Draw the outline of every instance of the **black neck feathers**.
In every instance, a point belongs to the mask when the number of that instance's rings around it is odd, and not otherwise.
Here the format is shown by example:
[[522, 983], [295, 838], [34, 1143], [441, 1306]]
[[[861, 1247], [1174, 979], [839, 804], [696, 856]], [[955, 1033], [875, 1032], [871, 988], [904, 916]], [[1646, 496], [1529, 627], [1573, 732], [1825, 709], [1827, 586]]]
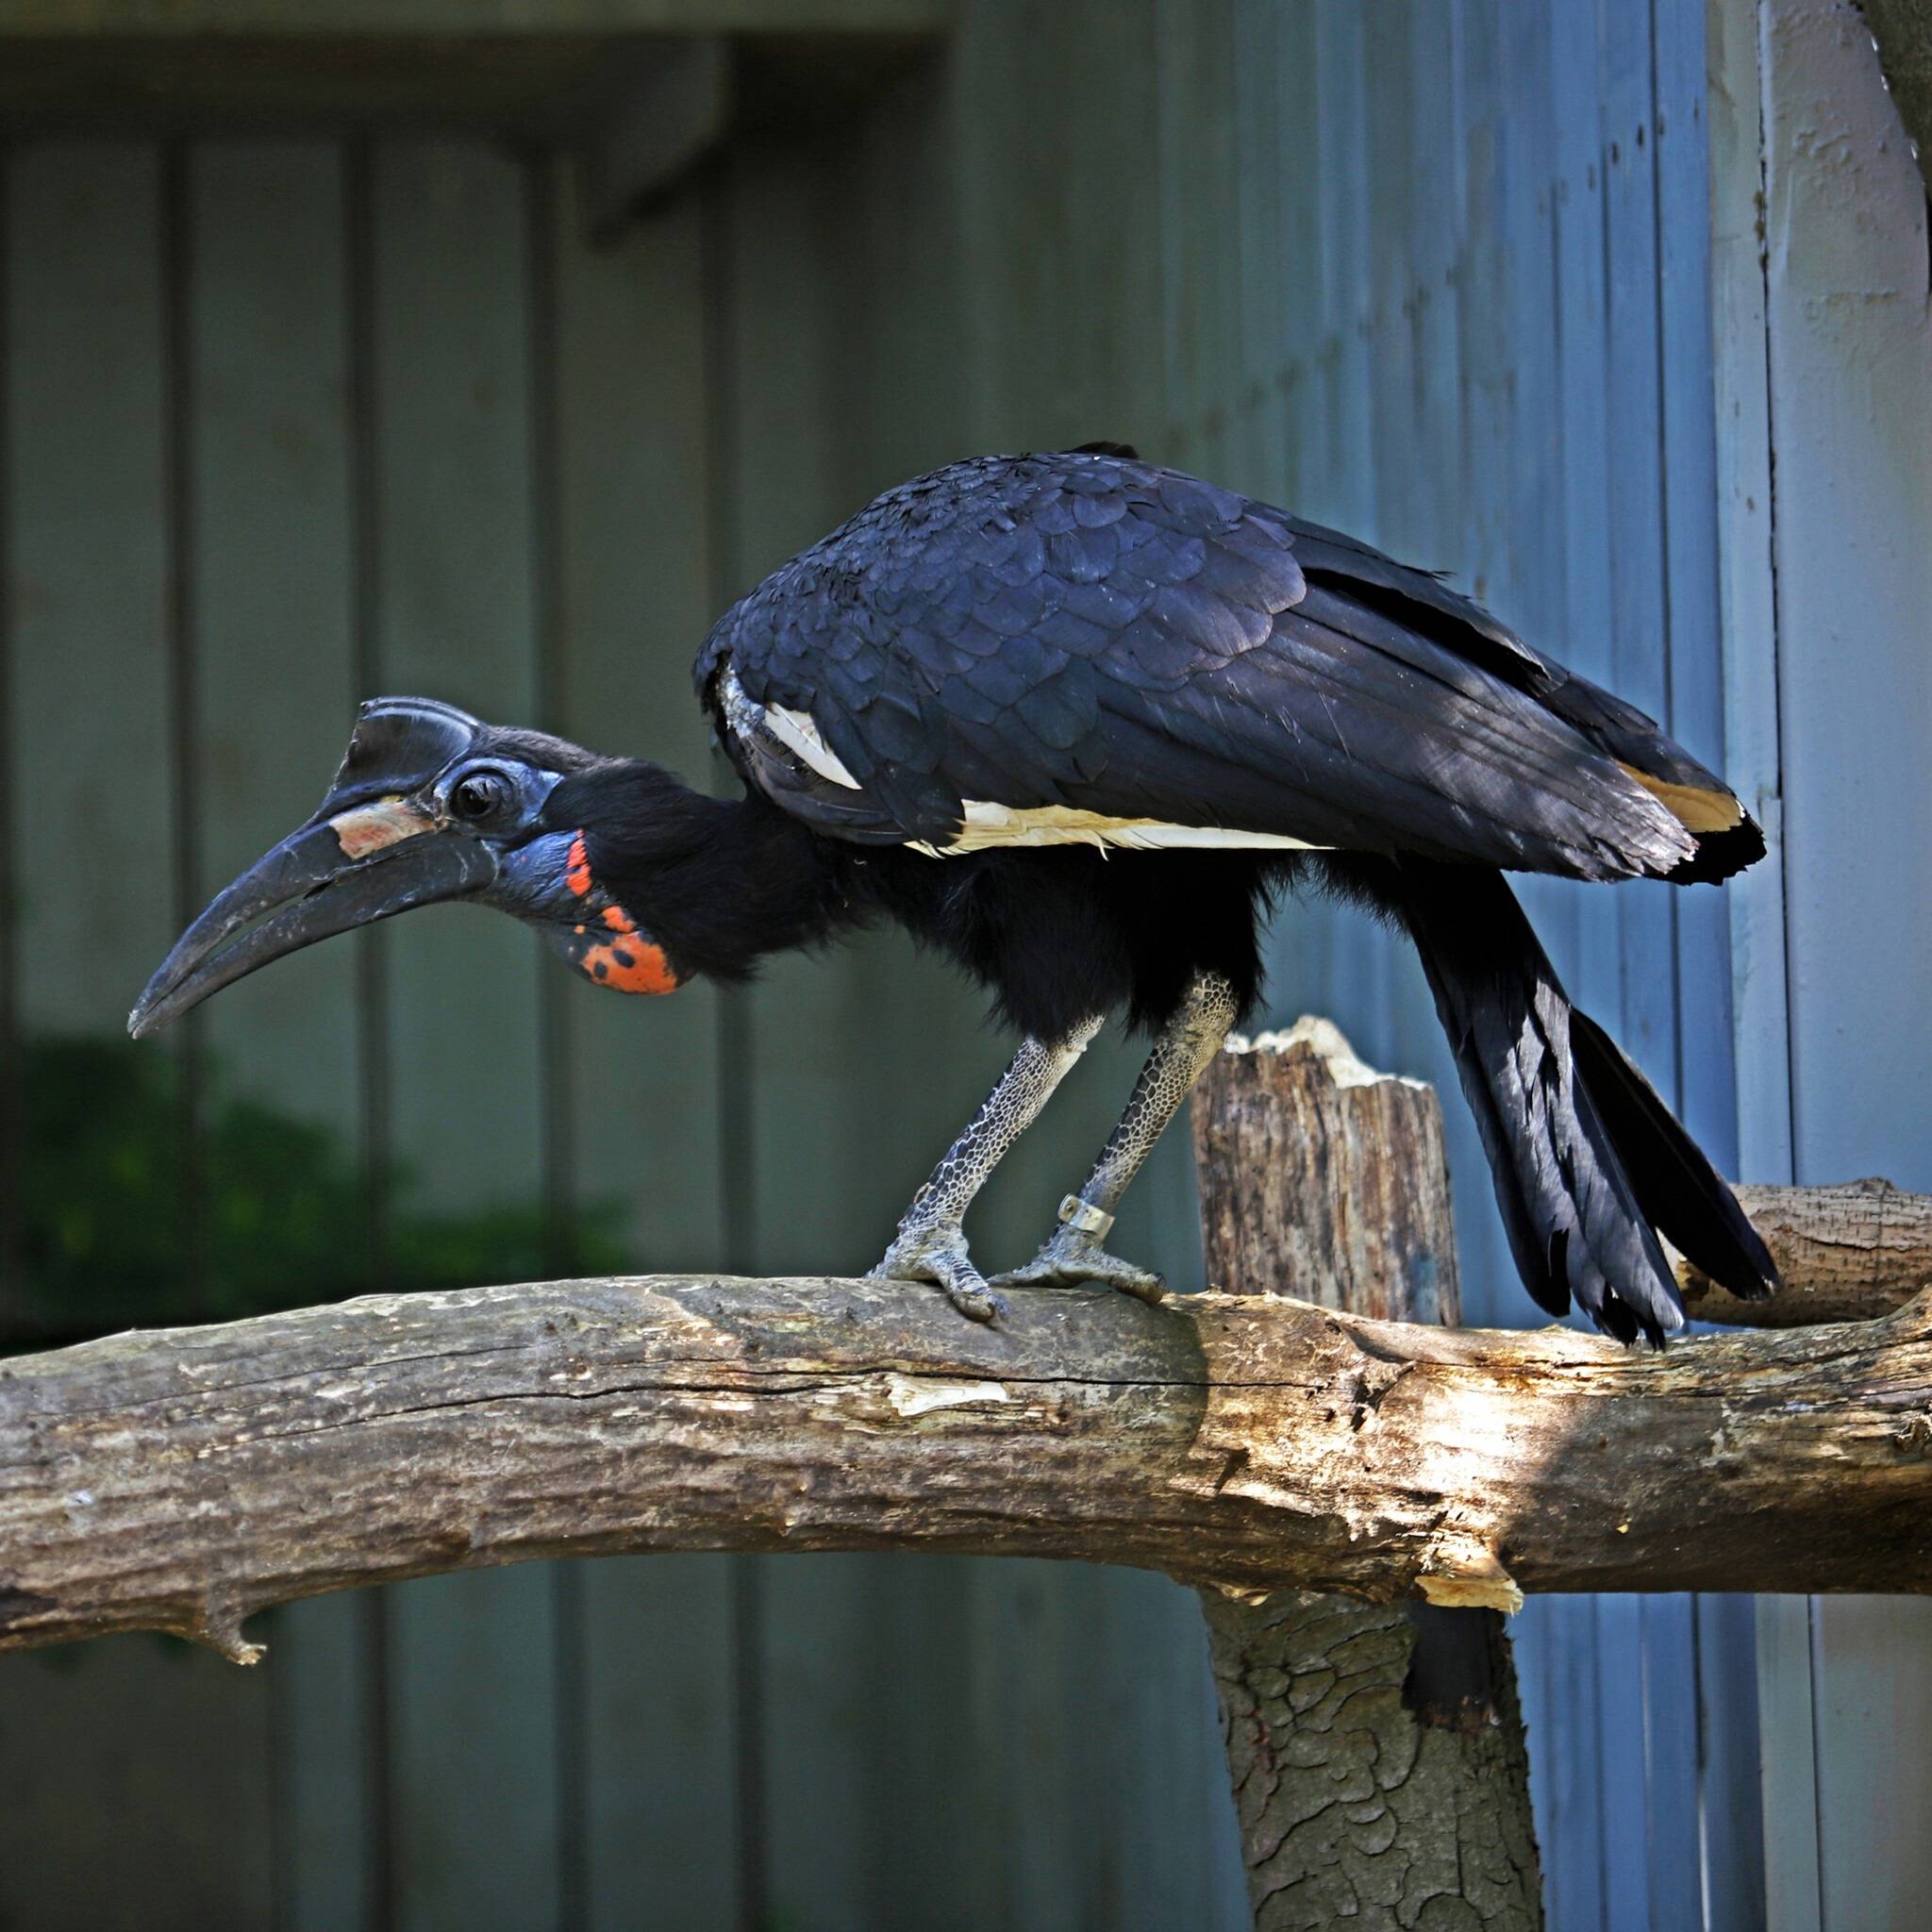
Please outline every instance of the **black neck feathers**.
[[626, 760], [566, 777], [552, 794], [544, 817], [559, 829], [581, 829], [591, 875], [601, 889], [663, 944], [678, 971], [727, 981], [743, 979], [766, 954], [818, 942], [864, 917], [853, 902], [841, 852], [757, 794], [724, 800], [700, 793], [671, 771], [644, 760]]

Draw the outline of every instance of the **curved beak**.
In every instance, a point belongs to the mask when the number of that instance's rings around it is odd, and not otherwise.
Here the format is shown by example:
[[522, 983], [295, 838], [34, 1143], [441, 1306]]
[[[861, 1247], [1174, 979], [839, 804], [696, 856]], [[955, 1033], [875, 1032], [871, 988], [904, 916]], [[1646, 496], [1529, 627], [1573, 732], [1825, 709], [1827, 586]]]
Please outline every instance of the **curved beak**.
[[391, 797], [308, 824], [274, 848], [217, 897], [185, 932], [152, 978], [128, 1018], [133, 1038], [145, 1038], [218, 991], [271, 961], [323, 940], [421, 906], [478, 892], [495, 881], [500, 864], [493, 849], [475, 838], [438, 829], [434, 821], [400, 798]]

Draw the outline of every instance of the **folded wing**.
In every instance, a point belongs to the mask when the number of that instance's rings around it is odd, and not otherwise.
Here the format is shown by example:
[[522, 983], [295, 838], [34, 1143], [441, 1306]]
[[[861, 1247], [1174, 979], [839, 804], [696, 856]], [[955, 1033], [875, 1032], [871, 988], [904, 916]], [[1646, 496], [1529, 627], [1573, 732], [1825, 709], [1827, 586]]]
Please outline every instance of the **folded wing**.
[[719, 623], [695, 667], [725, 745], [753, 780], [788, 809], [833, 836], [952, 851], [1081, 839], [1124, 845], [1295, 845], [1424, 857], [1596, 878], [1723, 875], [1762, 846], [1729, 791], [1639, 713], [1542, 657], [1440, 581], [1324, 529], [1187, 476], [1115, 455], [1070, 453], [962, 462], [890, 493], [761, 584]]

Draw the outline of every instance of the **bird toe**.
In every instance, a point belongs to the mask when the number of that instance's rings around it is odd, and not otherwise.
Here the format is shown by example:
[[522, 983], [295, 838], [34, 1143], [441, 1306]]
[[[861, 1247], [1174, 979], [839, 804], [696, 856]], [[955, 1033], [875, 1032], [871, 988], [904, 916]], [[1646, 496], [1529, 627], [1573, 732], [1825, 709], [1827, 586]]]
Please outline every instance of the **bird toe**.
[[1157, 1306], [1165, 1299], [1166, 1287], [1163, 1275], [1118, 1257], [1089, 1242], [1064, 1239], [1065, 1230], [1047, 1242], [1030, 1263], [992, 1277], [995, 1287], [1074, 1287], [1093, 1283], [1112, 1287], [1148, 1304]]
[[982, 1324], [991, 1324], [1008, 1313], [1007, 1305], [973, 1263], [963, 1234], [955, 1229], [912, 1236], [900, 1235], [868, 1279], [938, 1286], [958, 1313]]

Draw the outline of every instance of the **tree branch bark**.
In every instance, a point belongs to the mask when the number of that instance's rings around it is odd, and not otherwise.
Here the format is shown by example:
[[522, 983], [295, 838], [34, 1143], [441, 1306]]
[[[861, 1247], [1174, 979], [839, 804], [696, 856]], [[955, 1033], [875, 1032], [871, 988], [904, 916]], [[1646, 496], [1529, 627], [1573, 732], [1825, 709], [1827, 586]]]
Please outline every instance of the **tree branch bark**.
[[266, 1605], [320, 1591], [483, 1564], [641, 1550], [924, 1549], [1063, 1557], [1140, 1566], [1241, 1592], [1299, 1587], [1504, 1607], [1529, 1590], [1932, 1591], [1932, 1297], [1872, 1322], [1774, 1335], [1701, 1338], [1652, 1357], [1574, 1332], [1459, 1332], [1357, 1319], [1275, 1298], [1182, 1297], [1156, 1309], [1099, 1290], [1014, 1294], [1010, 1320], [991, 1330], [960, 1321], [938, 1295], [864, 1281], [641, 1277], [377, 1298], [208, 1327], [134, 1333], [0, 1363], [0, 1649], [137, 1627], [176, 1631], [249, 1660], [241, 1622]]
[[1680, 1257], [1676, 1272], [1689, 1313], [1701, 1320], [1736, 1325], [1787, 1327], [1871, 1318], [1898, 1308], [1932, 1280], [1932, 1196], [1903, 1191], [1885, 1179], [1875, 1178], [1827, 1187], [1739, 1187], [1739, 1201], [1770, 1247], [1785, 1279], [1781, 1291], [1762, 1301], [1740, 1301]]

